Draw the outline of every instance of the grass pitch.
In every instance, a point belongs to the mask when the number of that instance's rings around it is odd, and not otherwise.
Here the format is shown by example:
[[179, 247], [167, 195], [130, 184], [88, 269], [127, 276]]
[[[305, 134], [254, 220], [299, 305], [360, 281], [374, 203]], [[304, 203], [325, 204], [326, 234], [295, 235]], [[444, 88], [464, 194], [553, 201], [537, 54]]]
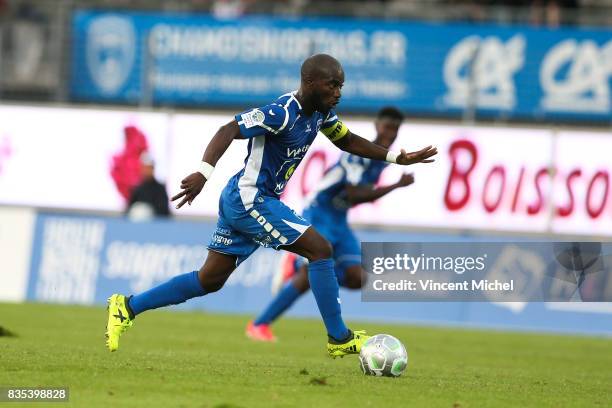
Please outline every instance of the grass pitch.
[[[70, 386], [70, 406], [89, 407], [324, 407], [440, 407], [455, 408], [480, 407], [612, 407], [612, 339], [352, 323], [350, 327], [367, 329], [371, 333], [388, 332], [403, 341], [409, 352], [409, 367], [401, 378], [375, 378], [362, 375], [356, 355], [334, 360], [326, 356], [322, 324], [316, 320], [283, 319], [275, 328], [281, 342], [274, 344], [253, 343], [243, 336], [246, 317], [162, 310], [149, 312], [138, 317], [133, 328], [123, 336], [119, 351], [111, 354], [104, 347], [105, 310], [101, 308], [34, 304], [0, 304], [0, 326], [15, 333], [16, 337], [0, 336], [0, 386]], [[41, 402], [18, 405], [41, 407]]]

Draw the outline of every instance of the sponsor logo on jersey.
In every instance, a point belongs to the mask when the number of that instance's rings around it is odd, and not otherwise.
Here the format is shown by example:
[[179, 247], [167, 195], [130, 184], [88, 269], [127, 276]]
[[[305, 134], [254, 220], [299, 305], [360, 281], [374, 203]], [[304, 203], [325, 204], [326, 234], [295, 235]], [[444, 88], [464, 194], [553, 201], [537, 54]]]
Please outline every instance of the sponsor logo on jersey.
[[297, 163], [293, 163], [286, 172], [284, 178], [288, 181], [293, 174], [297, 166]]
[[219, 244], [226, 245], [228, 246], [232, 244], [233, 240], [224, 236], [218, 235], [220, 234], [215, 233], [212, 237], [212, 242]]
[[287, 156], [290, 158], [294, 157], [297, 158], [300, 156], [305, 154], [308, 150], [311, 144], [307, 144], [297, 148], [287, 148]]

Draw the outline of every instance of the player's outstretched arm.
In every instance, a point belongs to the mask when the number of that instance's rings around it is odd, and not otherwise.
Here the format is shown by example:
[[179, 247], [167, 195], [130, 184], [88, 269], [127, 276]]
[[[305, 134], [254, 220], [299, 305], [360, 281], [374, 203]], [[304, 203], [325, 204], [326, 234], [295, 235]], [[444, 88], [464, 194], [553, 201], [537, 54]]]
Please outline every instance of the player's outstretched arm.
[[398, 188], [408, 186], [414, 183], [414, 178], [413, 174], [402, 174], [399, 180], [395, 183], [385, 186], [374, 188], [361, 185], [346, 185], [347, 200], [352, 205], [375, 201]]
[[[238, 123], [234, 120], [231, 121], [219, 129], [206, 148], [202, 160], [203, 164], [208, 164], [212, 169], [228, 148], [234, 139], [242, 138]], [[195, 198], [202, 190], [207, 180], [205, 176], [207, 168], [190, 174], [181, 181], [181, 192], [172, 197], [172, 201], [176, 201], [182, 197], [182, 199], [176, 206], [177, 209], [182, 207], [186, 202], [190, 205]]]
[[437, 154], [437, 148], [430, 146], [415, 152], [407, 152], [403, 149], [398, 153], [392, 152], [361, 137], [349, 131], [345, 136], [335, 141], [334, 144], [341, 149], [358, 156], [377, 160], [393, 162], [402, 165], [408, 165], [420, 163], [430, 163], [436, 161], [430, 158]]

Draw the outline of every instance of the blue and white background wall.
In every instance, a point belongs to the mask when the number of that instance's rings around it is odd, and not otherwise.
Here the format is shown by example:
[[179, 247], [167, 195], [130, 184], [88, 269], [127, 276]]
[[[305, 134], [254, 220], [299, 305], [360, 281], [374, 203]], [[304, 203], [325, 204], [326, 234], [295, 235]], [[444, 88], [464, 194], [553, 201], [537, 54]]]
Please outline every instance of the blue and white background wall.
[[384, 105], [393, 104], [416, 114], [456, 116], [465, 110], [474, 108], [480, 117], [612, 122], [611, 86], [612, 72], [612, 32], [608, 29], [551, 29], [517, 26], [430, 24], [371, 20], [253, 17], [236, 20], [219, 20], [207, 15], [140, 13], [115, 14], [96, 11], [79, 11], [73, 16], [73, 54], [71, 74], [71, 95], [76, 100], [180, 105], [249, 107], [268, 102], [299, 85], [299, 64], [314, 52], [327, 52], [337, 57], [345, 65], [346, 81], [341, 109], [354, 112], [374, 112]]

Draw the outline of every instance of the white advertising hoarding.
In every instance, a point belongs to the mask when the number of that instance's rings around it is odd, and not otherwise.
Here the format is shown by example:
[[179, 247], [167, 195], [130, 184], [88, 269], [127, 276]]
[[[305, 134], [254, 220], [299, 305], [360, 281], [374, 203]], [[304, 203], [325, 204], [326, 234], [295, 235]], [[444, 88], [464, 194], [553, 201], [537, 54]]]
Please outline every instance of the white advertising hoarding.
[[[408, 226], [499, 229], [506, 230], [545, 231], [547, 227], [546, 209], [538, 201], [534, 179], [541, 170], [551, 165], [552, 139], [550, 132], [537, 130], [485, 128], [471, 128], [405, 124], [402, 128], [393, 149], [414, 151], [429, 145], [437, 146], [439, 153], [434, 164], [422, 164], [406, 167], [391, 165], [384, 171], [378, 184], [383, 185], [395, 183], [403, 172], [415, 174], [415, 184], [395, 191], [375, 202], [358, 206], [350, 211], [350, 220], [354, 222], [395, 226]], [[320, 163], [325, 155], [328, 165], [338, 157], [338, 149], [320, 137], [311, 150], [300, 170], [296, 172], [286, 195], [286, 200], [298, 208], [316, 175], [304, 175], [304, 171], [320, 173]], [[346, 122], [350, 129], [372, 139], [374, 131], [370, 124]]]
[[[350, 220], [357, 223], [396, 226], [410, 226], [536, 232], [548, 232], [597, 236], [612, 235], [612, 201], [609, 176], [612, 165], [609, 154], [612, 150], [612, 133], [600, 132], [554, 132], [549, 130], [489, 127], [472, 127], [429, 125], [414, 125], [409, 123], [402, 126], [394, 149], [416, 150], [431, 144], [439, 149], [435, 164], [422, 164], [408, 167], [390, 166], [384, 171], [378, 184], [385, 185], [397, 182], [402, 172], [412, 172], [416, 176], [414, 185], [393, 192], [373, 203], [359, 205], [349, 212]], [[320, 176], [322, 162], [328, 165], [338, 158], [338, 150], [321, 136], [313, 146], [286, 190], [284, 199], [298, 210], [311, 186]], [[368, 123], [347, 121], [348, 127], [370, 138], [374, 132]]]
[[[612, 202], [609, 177], [612, 164], [608, 157], [612, 147], [612, 134], [604, 132], [555, 131], [538, 129], [410, 124], [406, 122], [393, 148], [413, 151], [428, 145], [435, 145], [440, 150], [435, 163], [405, 167], [391, 165], [384, 171], [379, 184], [384, 185], [397, 182], [402, 172], [413, 172], [416, 180], [413, 185], [396, 191], [373, 203], [360, 205], [350, 211], [350, 220], [357, 223], [408, 227], [413, 226], [527, 232], [548, 232], [588, 235], [612, 235]], [[167, 183], [169, 196], [178, 193], [181, 179], [196, 169], [206, 146], [220, 126], [232, 120], [232, 114], [181, 114], [14, 107], [0, 107], [0, 204], [11, 204], [92, 210], [123, 211], [126, 201], [122, 193], [134, 172], [133, 146], [126, 142], [127, 128], [144, 136], [150, 152], [157, 162], [156, 174]], [[285, 190], [283, 200], [296, 210], [301, 211], [306, 196], [317, 182], [324, 170], [338, 159], [340, 151], [321, 135], [315, 141]], [[247, 150], [247, 140], [234, 141], [216, 167], [215, 173], [193, 205], [184, 207], [176, 214], [217, 216], [219, 193], [229, 178], [242, 168]], [[357, 134], [373, 140], [376, 131], [371, 121], [345, 120], [348, 127]]]
[[[184, 177], [197, 170], [206, 147], [219, 128], [234, 118], [230, 115], [179, 115], [173, 115], [171, 120], [172, 142], [168, 160], [172, 164], [169, 169], [167, 186], [170, 196], [180, 192], [181, 181]], [[208, 180], [204, 189], [192, 204], [192, 206], [186, 205], [176, 212], [182, 214], [216, 216], [218, 211], [218, 203], [221, 192], [230, 178], [243, 167], [247, 151], [248, 140], [235, 140], [217, 163], [213, 176]]]
[[557, 166], [554, 216], [551, 227], [552, 231], [556, 233], [571, 233], [593, 235], [612, 235], [612, 192], [610, 188], [610, 174], [612, 170], [612, 133], [605, 136], [584, 132], [558, 132], [556, 136], [555, 162]]
[[156, 159], [158, 175], [163, 175], [166, 170], [165, 152], [168, 139], [168, 121], [167, 114], [120, 111], [2, 106], [0, 110], [0, 203], [43, 207], [119, 211], [124, 209], [126, 202], [126, 186], [134, 183], [139, 176], [138, 158], [145, 149]]

